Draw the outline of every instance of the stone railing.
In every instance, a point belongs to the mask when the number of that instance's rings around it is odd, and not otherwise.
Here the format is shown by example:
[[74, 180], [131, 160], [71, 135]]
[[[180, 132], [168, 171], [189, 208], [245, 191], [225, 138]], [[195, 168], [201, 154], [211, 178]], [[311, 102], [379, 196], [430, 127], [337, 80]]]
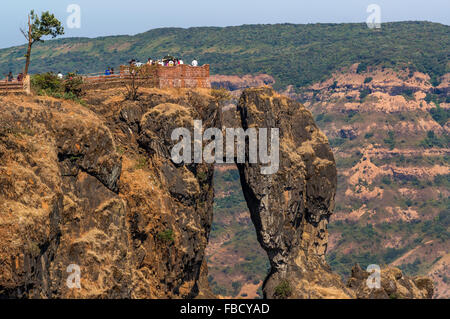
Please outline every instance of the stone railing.
[[30, 77], [28, 74], [22, 81], [12, 80], [14, 81], [1, 80], [0, 83], [0, 94], [16, 93], [23, 94], [23, 93], [28, 95], [31, 94], [31, 90]]

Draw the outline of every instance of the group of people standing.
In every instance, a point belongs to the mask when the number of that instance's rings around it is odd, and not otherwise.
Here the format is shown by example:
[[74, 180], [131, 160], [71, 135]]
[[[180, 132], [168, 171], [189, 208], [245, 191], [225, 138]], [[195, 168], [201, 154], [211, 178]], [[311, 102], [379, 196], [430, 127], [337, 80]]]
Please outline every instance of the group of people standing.
[[154, 61], [152, 58], [149, 58], [147, 62], [147, 65], [155, 65], [157, 64], [163, 66], [170, 66], [183, 65], [184, 63], [184, 61], [180, 59], [172, 58], [174, 59], [166, 59]]
[[[14, 78], [14, 76], [11, 70], [6, 76], [7, 83], [8, 82], [13, 82]], [[23, 73], [19, 73], [17, 76], [17, 80], [18, 82], [22, 82], [23, 78]]]
[[[159, 65], [169, 67], [180, 65], [184, 65], [184, 61], [180, 59], [169, 56], [164, 57], [166, 58], [154, 60], [150, 57], [145, 65]], [[132, 66], [140, 67], [144, 65], [144, 63], [139, 62], [135, 59], [129, 60], [129, 65]], [[115, 70], [111, 67], [107, 67], [104, 74], [106, 76], [115, 75]], [[11, 82], [15, 79], [11, 70], [6, 76], [7, 82]], [[23, 73], [19, 73], [17, 77], [17, 81], [20, 82], [23, 80]], [[197, 67], [199, 65], [197, 60], [195, 59], [191, 62], [191, 66]], [[58, 79], [63, 79], [63, 75], [60, 71], [57, 75]]]
[[[168, 67], [180, 65], [184, 65], [184, 61], [181, 59], [176, 58], [171, 56], [167, 56], [162, 59], [155, 60], [151, 58], [148, 58], [146, 65], [159, 65]], [[129, 61], [130, 66], [133, 66], [140, 67], [144, 65], [144, 63], [139, 62], [135, 59], [133, 59]], [[195, 67], [198, 66], [198, 60], [194, 59], [191, 64], [191, 65]]]
[[[147, 63], [142, 63], [135, 59], [132, 59], [128, 62], [130, 66], [136, 67], [140, 67], [144, 65], [159, 65], [169, 67], [180, 65], [184, 65], [184, 61], [180, 59], [172, 57], [173, 56], [167, 56], [162, 59], [157, 59], [148, 58]], [[107, 67], [104, 73], [105, 76], [110, 76], [115, 74], [115, 70], [111, 67]], [[194, 59], [191, 64], [192, 66], [196, 67], [199, 65], [197, 60], [195, 59]]]

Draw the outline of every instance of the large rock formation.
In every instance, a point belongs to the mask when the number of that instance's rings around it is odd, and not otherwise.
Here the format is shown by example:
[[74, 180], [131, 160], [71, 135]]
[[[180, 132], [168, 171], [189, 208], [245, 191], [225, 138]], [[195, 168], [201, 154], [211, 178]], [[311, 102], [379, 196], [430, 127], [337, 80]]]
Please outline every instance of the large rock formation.
[[333, 156], [326, 137], [316, 126], [310, 112], [298, 103], [276, 94], [271, 88], [245, 90], [240, 99], [238, 106], [242, 128], [246, 129], [250, 127], [261, 128], [278, 128], [280, 141], [279, 169], [275, 174], [262, 175], [260, 164], [238, 163], [244, 195], [257, 231], [258, 240], [266, 251], [271, 263], [271, 271], [265, 282], [263, 290], [267, 298], [287, 297], [294, 298], [349, 298], [353, 296], [352, 292], [346, 288], [337, 275], [332, 273], [324, 258], [328, 240], [327, 225], [334, 207], [334, 198], [336, 190], [336, 168]]
[[65, 283], [69, 275], [66, 270], [75, 271], [70, 265], [75, 264], [81, 266], [84, 297], [129, 297], [128, 287], [131, 282], [131, 276], [128, 232], [126, 226], [126, 203], [117, 195], [121, 166], [120, 156], [116, 152], [113, 137], [109, 129], [93, 114], [84, 108], [48, 99], [31, 100], [31, 98], [3, 99], [1, 109], [0, 154], [0, 264], [0, 297], [30, 298], [71, 297], [71, 291]]
[[411, 278], [404, 276], [400, 270], [390, 267], [381, 270], [381, 289], [370, 289], [366, 281], [369, 275], [367, 272], [353, 270], [353, 276], [346, 286], [337, 274], [333, 273], [324, 258], [328, 243], [328, 233], [327, 226], [334, 208], [337, 182], [337, 175], [335, 161], [327, 138], [317, 127], [310, 112], [301, 104], [277, 94], [271, 88], [245, 89], [238, 103], [236, 117], [229, 112], [223, 117], [225, 126], [239, 123], [243, 129], [254, 128], [278, 128], [280, 137], [279, 169], [276, 173], [267, 175], [261, 174], [261, 168], [267, 165], [249, 163], [249, 159], [244, 163], [237, 163], [241, 178], [242, 187], [257, 233], [258, 240], [267, 253], [271, 264], [271, 270], [264, 283], [263, 290], [266, 298], [410, 298], [431, 298], [434, 290], [430, 279], [421, 277]]
[[[89, 105], [95, 112], [78, 104], [49, 98], [7, 97], [1, 99], [0, 163], [0, 297], [5, 298], [187, 298], [212, 296], [206, 286], [204, 255], [212, 219], [213, 190], [212, 186], [213, 166], [204, 164], [174, 165], [170, 159], [171, 133], [176, 126], [191, 128], [193, 119], [202, 119], [205, 125], [220, 126], [220, 114], [215, 99], [206, 93], [187, 91], [177, 97], [172, 94], [148, 94], [136, 102], [124, 102], [120, 90], [90, 92], [87, 97]], [[82, 289], [72, 288], [76, 281], [73, 276], [79, 269]]]
[[[176, 142], [171, 139], [172, 132], [177, 128], [188, 128], [192, 133], [194, 120], [202, 120], [204, 128], [220, 126], [220, 112], [217, 104], [208, 96], [193, 93], [185, 100], [173, 101], [169, 100], [148, 109], [140, 116], [138, 141], [140, 148], [144, 149], [156, 175], [152, 177], [152, 182], [161, 192], [149, 196], [137, 189], [123, 192], [125, 197], [135, 197], [130, 208], [132, 219], [132, 231], [134, 238], [134, 247], [144, 253], [143, 267], [151, 269], [156, 263], [158, 284], [162, 283], [158, 297], [172, 296], [185, 298], [202, 297], [211, 297], [212, 295], [202, 279], [207, 273], [204, 257], [213, 215], [213, 178], [214, 168], [212, 164], [174, 164], [171, 159], [171, 150]], [[136, 104], [121, 110], [123, 118], [130, 118], [129, 114], [136, 114]], [[173, 232], [173, 239], [161, 238], [165, 228], [166, 232]], [[148, 292], [142, 291], [134, 297], [144, 298], [148, 297]], [[149, 273], [137, 271], [143, 278], [148, 277]], [[149, 214], [146, 207], [151, 208]]]

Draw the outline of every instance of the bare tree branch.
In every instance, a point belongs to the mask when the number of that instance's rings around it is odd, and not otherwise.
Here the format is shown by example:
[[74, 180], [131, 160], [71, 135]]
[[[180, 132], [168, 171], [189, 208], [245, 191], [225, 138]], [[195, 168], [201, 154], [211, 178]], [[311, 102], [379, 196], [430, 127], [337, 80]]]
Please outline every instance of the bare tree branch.
[[27, 41], [29, 41], [28, 33], [21, 28], [20, 29], [21, 33], [22, 33]]

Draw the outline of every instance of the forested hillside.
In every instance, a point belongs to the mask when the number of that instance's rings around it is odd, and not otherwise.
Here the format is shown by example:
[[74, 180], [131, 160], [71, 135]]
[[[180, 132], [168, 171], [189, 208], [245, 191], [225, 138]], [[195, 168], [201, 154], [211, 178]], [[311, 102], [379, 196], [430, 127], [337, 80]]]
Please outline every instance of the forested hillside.
[[[92, 39], [86, 38], [67, 38], [36, 44], [32, 56], [31, 72], [38, 73], [50, 71], [57, 72], [68, 72], [77, 71], [84, 73], [100, 72], [108, 66], [117, 66], [135, 58], [145, 61], [149, 57], [162, 57], [168, 54], [179, 56], [188, 62], [197, 57], [202, 64], [211, 64], [213, 74], [231, 74], [235, 75], [266, 73], [272, 75], [277, 81], [275, 88], [282, 88], [289, 85], [299, 88], [327, 78], [335, 71], [355, 63], [360, 63], [360, 71], [364, 71], [366, 65], [403, 66], [431, 75], [431, 83], [438, 84], [440, 76], [450, 71], [449, 62], [450, 27], [436, 23], [422, 22], [383, 23], [381, 30], [368, 29], [366, 24], [316, 24], [300, 25], [288, 24], [266, 25], [248, 25], [222, 28], [216, 27], [205, 27], [184, 29], [176, 28], [155, 29], [135, 36], [115, 36]], [[21, 71], [25, 63], [25, 45], [0, 50], [0, 73], [5, 74], [11, 70], [15, 73]]]

